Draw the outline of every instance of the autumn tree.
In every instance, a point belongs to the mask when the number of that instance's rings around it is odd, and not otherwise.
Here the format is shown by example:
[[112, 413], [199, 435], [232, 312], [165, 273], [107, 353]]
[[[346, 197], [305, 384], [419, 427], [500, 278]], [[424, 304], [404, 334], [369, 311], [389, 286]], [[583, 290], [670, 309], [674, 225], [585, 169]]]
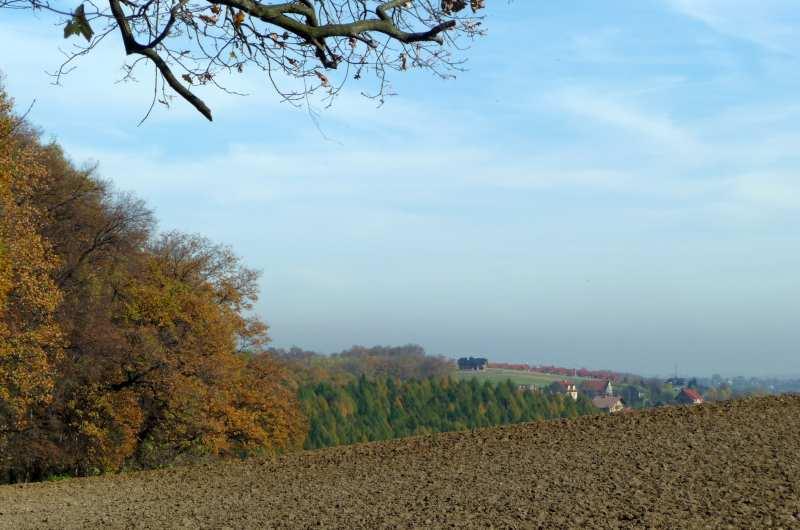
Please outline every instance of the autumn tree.
[[[295, 102], [320, 89], [333, 97], [348, 78], [359, 79], [370, 74], [377, 81], [372, 96], [381, 97], [388, 92], [388, 72], [415, 68], [427, 70], [445, 78], [459, 70], [463, 60], [452, 52], [463, 49], [462, 41], [481, 35], [481, 19], [477, 14], [484, 6], [485, 0], [300, 0], [277, 2], [266, 0], [109, 0], [98, 3], [56, 2], [49, 0], [0, 0], [0, 7], [48, 12], [62, 18], [65, 37], [75, 36], [87, 42], [77, 45], [55, 74], [57, 79], [69, 72], [75, 59], [90, 52], [102, 41], [113, 34], [121, 40], [125, 54], [133, 58], [126, 65], [128, 78], [142, 63], [149, 63], [155, 70], [154, 101], [168, 102], [167, 86], [211, 121], [211, 110], [193, 89], [203, 84], [225, 89], [220, 73], [241, 73], [248, 67], [262, 71], [282, 99]], [[334, 80], [327, 71], [341, 72]]]
[[27, 458], [37, 441], [36, 411], [52, 401], [55, 382], [55, 368], [61, 349], [61, 333], [54, 316], [61, 298], [52, 277], [59, 263], [49, 244], [37, 231], [42, 221], [42, 212], [35, 204], [36, 195], [41, 189], [47, 171], [37, 158], [38, 152], [21, 139], [27, 128], [21, 119], [11, 114], [11, 102], [0, 87], [0, 480], [9, 462]]
[[153, 216], [144, 203], [129, 194], [115, 192], [109, 184], [96, 178], [92, 168], [74, 168], [56, 144], [43, 145], [34, 131], [10, 112], [10, 102], [0, 93], [0, 480], [33, 480], [55, 473], [83, 475], [120, 469], [158, 466], [196, 457], [272, 453], [302, 446], [307, 426], [296, 399], [297, 389], [288, 371], [265, 351], [268, 327], [250, 314], [258, 293], [256, 272], [244, 266], [232, 250], [195, 235], [155, 232]]
[[[102, 251], [108, 256], [84, 259], [88, 265], [78, 266], [65, 290], [68, 299], [80, 301], [82, 307], [70, 306], [64, 316], [69, 332], [70, 351], [61, 365], [57, 399], [50, 408], [50, 415], [60, 421], [60, 430], [70, 435], [58, 442], [67, 453], [66, 469], [82, 474], [119, 469], [123, 465], [151, 467], [203, 455], [236, 455], [278, 451], [299, 446], [305, 435], [305, 423], [296, 406], [295, 392], [287, 373], [260, 350], [267, 340], [265, 325], [243, 315], [256, 296], [256, 273], [243, 267], [233, 252], [199, 237], [168, 232], [133, 252], [124, 251], [125, 259], [115, 259], [112, 254], [121, 251], [112, 244]], [[119, 219], [135, 220], [140, 216], [128, 200], [123, 202], [131, 210]], [[108, 219], [94, 227], [96, 233], [108, 234]], [[86, 238], [86, 245], [96, 246], [97, 237]], [[105, 216], [114, 220], [116, 209], [111, 207]], [[95, 266], [104, 259], [105, 267]]]

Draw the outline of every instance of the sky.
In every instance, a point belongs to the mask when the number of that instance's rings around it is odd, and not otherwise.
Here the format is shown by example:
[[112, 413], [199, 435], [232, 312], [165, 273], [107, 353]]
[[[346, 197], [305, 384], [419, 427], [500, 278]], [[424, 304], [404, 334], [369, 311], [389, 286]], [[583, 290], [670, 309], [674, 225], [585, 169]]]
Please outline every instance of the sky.
[[394, 95], [381, 107], [359, 95], [366, 87], [350, 83], [330, 110], [313, 102], [318, 118], [279, 102], [264, 79], [249, 71], [233, 82], [250, 96], [203, 93], [216, 117], [210, 124], [181, 100], [157, 110], [142, 126], [136, 126], [150, 104], [149, 70], [142, 70], [141, 83], [121, 83], [122, 43], [111, 38], [56, 87], [46, 72], [56, 69], [66, 42], [55, 19], [27, 13], [0, 13], [0, 65], [7, 89], [22, 110], [35, 101], [28, 118], [63, 146], [77, 164], [99, 163], [98, 173], [146, 200], [157, 214], [160, 229], [198, 233], [232, 246], [248, 265], [263, 272], [257, 312], [269, 323], [274, 346], [333, 352], [355, 345], [419, 343], [431, 354], [488, 356], [490, 360], [618, 370], [646, 374], [800, 375], [800, 13], [795, 0], [630, 0], [543, 2], [491, 0], [486, 11], [488, 35], [471, 46], [467, 71], [447, 82], [416, 71], [392, 76]]

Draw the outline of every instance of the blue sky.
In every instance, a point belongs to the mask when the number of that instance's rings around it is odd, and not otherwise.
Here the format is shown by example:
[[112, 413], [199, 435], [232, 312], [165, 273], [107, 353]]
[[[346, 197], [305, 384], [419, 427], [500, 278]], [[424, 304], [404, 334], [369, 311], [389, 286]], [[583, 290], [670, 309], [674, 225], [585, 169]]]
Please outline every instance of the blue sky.
[[397, 95], [379, 109], [358, 94], [365, 87], [350, 84], [332, 109], [320, 109], [319, 128], [306, 112], [279, 103], [263, 80], [251, 72], [232, 82], [252, 96], [204, 94], [216, 117], [212, 125], [179, 100], [136, 127], [149, 102], [147, 83], [115, 83], [121, 76], [121, 43], [112, 39], [55, 88], [46, 74], [59, 64], [59, 47], [69, 46], [52, 20], [3, 12], [0, 21], [0, 64], [7, 88], [22, 109], [37, 99], [29, 118], [62, 144], [78, 163], [98, 161], [101, 174], [146, 199], [159, 216], [161, 228], [198, 232], [233, 246], [249, 265], [264, 272], [258, 312], [269, 322], [274, 344], [331, 352], [356, 344], [421, 343], [431, 354], [484, 354], [492, 359], [665, 374], [675, 369], [690, 374], [800, 374], [800, 67], [800, 11], [792, 0], [658, 0], [539, 2], [493, 0], [487, 9], [489, 35], [471, 48], [469, 70], [447, 83], [416, 71], [392, 78]]

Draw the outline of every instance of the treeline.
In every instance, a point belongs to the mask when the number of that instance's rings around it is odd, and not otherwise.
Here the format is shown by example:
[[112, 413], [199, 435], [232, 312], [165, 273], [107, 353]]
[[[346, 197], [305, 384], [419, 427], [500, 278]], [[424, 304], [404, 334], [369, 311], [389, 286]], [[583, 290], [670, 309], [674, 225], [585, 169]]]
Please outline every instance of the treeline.
[[324, 381], [346, 384], [362, 376], [369, 378], [395, 378], [403, 380], [447, 377], [455, 368], [454, 362], [446, 357], [428, 355], [421, 346], [412, 344], [401, 346], [378, 346], [372, 347], [356, 346], [340, 352], [327, 355], [294, 347], [287, 349], [270, 348], [269, 353], [286, 364], [296, 375], [299, 380], [305, 383]]
[[519, 390], [516, 384], [509, 381], [501, 383], [479, 382], [475, 379], [457, 381], [449, 378], [400, 381], [390, 377], [372, 380], [363, 376], [343, 386], [324, 382], [302, 388], [299, 396], [309, 423], [309, 431], [304, 446], [310, 449], [337, 445], [389, 439], [408, 436], [493, 426], [505, 424], [556, 418], [570, 418], [585, 414], [598, 412], [584, 396], [575, 401], [571, 397]]
[[173, 232], [156, 234], [153, 216], [143, 202], [128, 194], [117, 193], [88, 168], [75, 168], [57, 145], [42, 143], [36, 131], [12, 113], [11, 101], [0, 89], [0, 482], [33, 480], [57, 473], [84, 475], [122, 469], [159, 466], [184, 458], [211, 455], [237, 455], [280, 451], [302, 445], [307, 429], [287, 372], [263, 352], [267, 328], [263, 323], [246, 315], [256, 298], [258, 275], [245, 267], [229, 249], [194, 235]]

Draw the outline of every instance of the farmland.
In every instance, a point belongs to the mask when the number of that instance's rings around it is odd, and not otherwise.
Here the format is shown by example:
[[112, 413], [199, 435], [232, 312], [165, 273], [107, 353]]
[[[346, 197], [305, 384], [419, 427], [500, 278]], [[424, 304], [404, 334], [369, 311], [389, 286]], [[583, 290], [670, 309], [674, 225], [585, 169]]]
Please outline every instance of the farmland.
[[670, 528], [722, 527], [753, 528], [775, 527], [796, 528], [800, 523], [800, 397], [766, 397], [692, 407], [668, 407], [613, 416], [592, 416], [566, 421], [550, 421], [294, 453], [271, 459], [221, 462], [125, 475], [0, 487], [0, 525], [4, 528], [293, 528], [326, 527], [348, 528], [547, 527], [621, 528], [657, 527]]
[[494, 383], [503, 382], [510, 379], [516, 384], [534, 385], [537, 387], [543, 387], [548, 385], [555, 381], [568, 380], [574, 382], [586, 380], [586, 378], [576, 377], [565, 377], [558, 375], [507, 369], [491, 368], [478, 371], [467, 370], [465, 371], [459, 370], [453, 373], [453, 377], [457, 379], [463, 379], [474, 378], [481, 382], [486, 381], [490, 381]]

